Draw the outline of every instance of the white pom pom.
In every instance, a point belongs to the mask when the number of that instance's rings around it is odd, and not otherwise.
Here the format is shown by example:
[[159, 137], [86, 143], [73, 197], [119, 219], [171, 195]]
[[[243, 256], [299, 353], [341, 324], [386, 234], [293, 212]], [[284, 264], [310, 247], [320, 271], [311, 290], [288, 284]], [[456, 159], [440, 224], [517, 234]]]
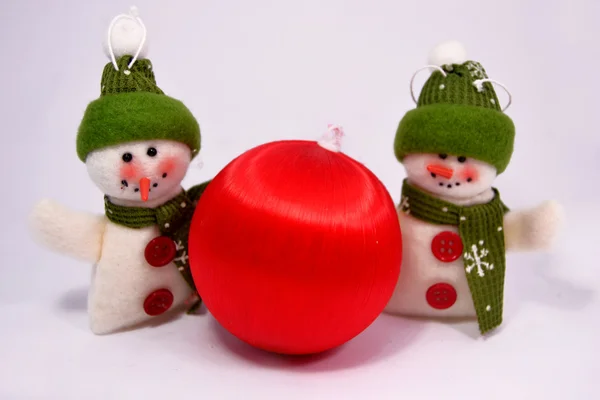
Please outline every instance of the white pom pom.
[[467, 53], [465, 47], [459, 41], [448, 41], [439, 44], [432, 49], [429, 56], [429, 64], [440, 66], [451, 64], [461, 64], [467, 61]]
[[[132, 7], [129, 14], [123, 14], [115, 18], [110, 28], [110, 42], [112, 47], [112, 51], [116, 59], [124, 55], [135, 56], [143, 40], [144, 42], [137, 59], [142, 59], [146, 57], [147, 51], [147, 42], [145, 39], [145, 28], [141, 22], [137, 20], [138, 16], [137, 8]], [[104, 50], [106, 55], [110, 58], [110, 50], [108, 44], [108, 34], [104, 42]]]

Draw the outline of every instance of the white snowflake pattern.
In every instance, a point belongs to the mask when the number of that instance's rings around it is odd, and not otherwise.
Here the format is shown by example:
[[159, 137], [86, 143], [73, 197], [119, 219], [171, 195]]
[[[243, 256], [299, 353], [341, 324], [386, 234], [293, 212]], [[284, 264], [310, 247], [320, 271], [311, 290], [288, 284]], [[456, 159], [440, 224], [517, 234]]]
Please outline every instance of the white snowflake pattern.
[[480, 239], [479, 244], [480, 248], [476, 243], [471, 246], [471, 252], [466, 252], [464, 255], [465, 260], [471, 261], [473, 262], [465, 267], [466, 272], [469, 273], [476, 268], [477, 270], [477, 274], [481, 277], [485, 277], [485, 269], [489, 270], [493, 270], [494, 265], [482, 260], [489, 255], [489, 250], [483, 247], [484, 242]]
[[409, 200], [408, 196], [402, 196], [400, 207], [402, 211], [409, 215], [410, 212], [410, 207]]
[[[186, 263], [189, 257], [187, 255], [185, 250], [185, 246], [183, 244], [181, 240], [180, 240], [175, 243], [177, 252], [178, 251], [182, 251], [181, 255], [178, 257], [174, 259], [174, 261], [178, 261], [184, 264]], [[180, 269], [181, 271], [181, 266]]]
[[188, 262], [187, 261], [189, 257], [186, 255], [186, 251], [184, 249], [181, 256], [174, 259], [174, 261], [178, 261], [184, 264]]
[[471, 72], [471, 76], [472, 76], [478, 79], [482, 79], [487, 77], [483, 68], [481, 64], [477, 62], [476, 62], [471, 61], [466, 64], [466, 66], [469, 70]]

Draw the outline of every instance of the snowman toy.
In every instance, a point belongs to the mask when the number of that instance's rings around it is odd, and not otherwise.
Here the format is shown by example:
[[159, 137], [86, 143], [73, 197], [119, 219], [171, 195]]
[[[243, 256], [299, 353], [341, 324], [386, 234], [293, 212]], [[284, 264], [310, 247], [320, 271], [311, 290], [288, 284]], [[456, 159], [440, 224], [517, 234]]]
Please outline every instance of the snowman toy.
[[152, 63], [146, 57], [146, 29], [133, 7], [131, 13], [117, 16], [110, 25], [105, 48], [111, 60], [103, 69], [100, 98], [88, 104], [78, 131], [76, 143], [78, 157], [85, 163], [91, 180], [105, 194], [105, 215], [97, 215], [71, 210], [51, 200], [43, 200], [34, 207], [30, 220], [36, 238], [53, 250], [94, 264], [88, 299], [88, 309], [91, 331], [100, 335], [132, 328], [186, 307], [192, 313], [200, 303], [189, 268], [187, 245], [189, 227], [196, 203], [207, 183], [200, 184], [185, 192], [181, 184], [191, 162], [200, 151], [200, 128], [194, 116], [182, 102], [166, 95], [156, 84]]
[[492, 186], [494, 179], [506, 169], [512, 155], [515, 132], [513, 122], [504, 112], [511, 102], [502, 110], [492, 84], [504, 85], [489, 78], [481, 63], [467, 59], [464, 47], [459, 42], [446, 42], [435, 47], [430, 55], [430, 64], [416, 72], [411, 81], [411, 94], [415, 74], [424, 69], [433, 70], [417, 99], [412, 95], [417, 107], [407, 112], [399, 124], [394, 143], [394, 153], [406, 170], [398, 212], [403, 236], [403, 263], [395, 291], [386, 308], [387, 313], [411, 316], [467, 318], [476, 318], [482, 335], [492, 331], [502, 324], [505, 271], [505, 255], [507, 250], [541, 250], [550, 248], [563, 216], [561, 205], [550, 200], [528, 210], [510, 211], [502, 201], [498, 190]]

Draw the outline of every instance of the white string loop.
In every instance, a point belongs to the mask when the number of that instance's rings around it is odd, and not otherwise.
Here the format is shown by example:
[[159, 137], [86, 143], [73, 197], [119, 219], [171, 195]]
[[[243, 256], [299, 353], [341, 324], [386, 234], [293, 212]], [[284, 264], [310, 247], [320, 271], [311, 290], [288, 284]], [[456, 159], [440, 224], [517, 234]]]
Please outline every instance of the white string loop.
[[512, 103], [512, 96], [510, 92], [506, 87], [505, 85], [499, 82], [492, 79], [486, 79], [480, 79], [473, 81], [473, 84], [478, 91], [481, 92], [484, 90], [483, 83], [487, 82], [492, 83], [494, 83], [502, 87], [506, 93], [507, 93], [509, 98], [508, 103], [502, 110], [502, 112], [505, 112], [509, 107]]
[[322, 147], [328, 150], [335, 152], [339, 152], [341, 149], [341, 140], [344, 135], [343, 127], [336, 125], [332, 124], [328, 124], [328, 130], [322, 137], [318, 144]]
[[418, 100], [416, 98], [414, 93], [413, 86], [414, 80], [418, 73], [425, 69], [432, 68], [436, 69], [441, 72], [444, 77], [444, 79], [447, 75], [445, 71], [440, 67], [436, 65], [427, 65], [417, 70], [413, 75], [410, 82], [410, 90], [412, 98], [415, 104], [418, 104]]
[[121, 19], [125, 18], [130, 19], [138, 23], [141, 27], [143, 31], [142, 39], [138, 47], [136, 52], [128, 66], [129, 69], [134, 64], [138, 57], [146, 41], [147, 34], [147, 30], [144, 24], [138, 14], [138, 10], [135, 6], [131, 6], [129, 14], [121, 14], [113, 18], [110, 24], [108, 31], [108, 42], [107, 42], [112, 64], [117, 71], [119, 70], [113, 50], [111, 40], [112, 42], [112, 31], [116, 23]]

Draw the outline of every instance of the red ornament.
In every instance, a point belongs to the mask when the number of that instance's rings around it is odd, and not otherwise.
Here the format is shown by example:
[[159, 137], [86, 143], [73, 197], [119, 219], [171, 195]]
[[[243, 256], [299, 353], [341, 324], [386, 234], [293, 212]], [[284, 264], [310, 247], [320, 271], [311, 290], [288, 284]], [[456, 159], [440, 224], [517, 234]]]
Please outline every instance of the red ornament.
[[391, 297], [399, 276], [402, 256], [402, 238], [394, 203], [385, 187], [371, 171], [343, 153], [328, 150], [311, 141], [278, 141], [255, 147], [232, 161], [210, 183], [201, 197], [192, 220], [189, 239], [189, 259], [195, 284], [208, 309], [220, 324], [231, 333], [251, 345], [268, 351], [285, 354], [307, 354], [321, 352], [341, 345], [362, 332], [378, 317]]

